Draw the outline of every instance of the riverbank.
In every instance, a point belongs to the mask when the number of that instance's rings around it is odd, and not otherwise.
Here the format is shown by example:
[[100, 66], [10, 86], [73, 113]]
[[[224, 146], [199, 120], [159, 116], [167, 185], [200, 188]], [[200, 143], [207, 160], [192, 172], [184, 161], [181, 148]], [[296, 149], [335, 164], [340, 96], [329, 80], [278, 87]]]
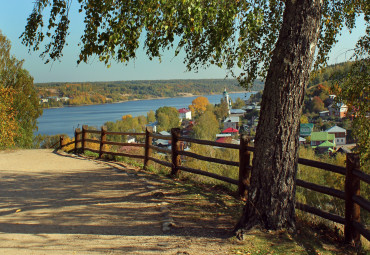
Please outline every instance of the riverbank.
[[[112, 102], [112, 101], [104, 103], [99, 103], [93, 104], [95, 103], [87, 104], [83, 104], [69, 105], [67, 104], [60, 107], [42, 107], [42, 109], [55, 109], [69, 107], [76, 107], [85, 106], [98, 105], [117, 104], [127, 102], [138, 101], [157, 100], [167, 99], [174, 98], [182, 98], [195, 97], [209, 95], [217, 95], [220, 93], [201, 94], [183, 93], [179, 93], [183, 95], [181, 95], [173, 97], [151, 97], [143, 99], [139, 98], [136, 98], [128, 100], [124, 100], [116, 101]], [[232, 91], [227, 93], [230, 93], [228, 94], [245, 93], [255, 93], [258, 91]]]

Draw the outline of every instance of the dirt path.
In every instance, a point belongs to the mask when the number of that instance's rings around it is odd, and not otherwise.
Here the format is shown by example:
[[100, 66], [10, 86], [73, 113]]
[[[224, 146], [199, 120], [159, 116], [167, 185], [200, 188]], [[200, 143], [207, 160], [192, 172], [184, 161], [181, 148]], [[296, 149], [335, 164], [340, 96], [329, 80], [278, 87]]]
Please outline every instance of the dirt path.
[[[156, 176], [143, 172], [77, 157], [54, 153], [50, 150], [21, 150], [0, 153], [0, 254], [230, 254], [229, 233], [224, 229], [232, 226], [232, 219], [220, 217], [211, 221], [207, 218], [199, 217], [192, 212], [184, 212], [184, 205], [190, 202], [183, 199], [187, 197], [166, 190], [166, 181]], [[213, 207], [211, 202], [208, 206]]]

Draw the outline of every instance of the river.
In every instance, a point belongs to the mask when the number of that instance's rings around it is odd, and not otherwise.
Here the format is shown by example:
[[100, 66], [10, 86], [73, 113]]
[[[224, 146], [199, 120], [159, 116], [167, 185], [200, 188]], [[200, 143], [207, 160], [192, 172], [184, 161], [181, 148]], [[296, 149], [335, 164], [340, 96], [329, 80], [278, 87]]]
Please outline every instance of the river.
[[[119, 103], [96, 105], [79, 106], [71, 107], [56, 108], [44, 109], [43, 114], [38, 120], [38, 130], [36, 134], [54, 135], [59, 134], [66, 134], [73, 137], [74, 129], [83, 125], [94, 126], [99, 128], [106, 122], [119, 120], [124, 115], [131, 114], [133, 117], [147, 114], [151, 110], [155, 111], [157, 108], [165, 106], [174, 107], [178, 109], [183, 108], [187, 108], [197, 96], [192, 97], [183, 97], [160, 99], [129, 101]], [[234, 101], [239, 97], [242, 99], [248, 99], [251, 93], [230, 93], [229, 96]], [[221, 94], [218, 95], [203, 95], [208, 98], [211, 104], [219, 104], [222, 96]]]

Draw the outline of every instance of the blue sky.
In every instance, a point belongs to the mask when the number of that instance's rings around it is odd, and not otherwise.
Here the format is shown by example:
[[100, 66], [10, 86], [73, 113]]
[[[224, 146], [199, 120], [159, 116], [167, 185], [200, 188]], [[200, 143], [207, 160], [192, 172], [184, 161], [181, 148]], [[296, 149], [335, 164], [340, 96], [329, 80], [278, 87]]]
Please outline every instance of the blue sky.
[[[61, 61], [45, 65], [39, 57], [40, 53], [36, 52], [29, 54], [27, 48], [21, 44], [19, 37], [24, 30], [26, 24], [26, 20], [33, 7], [33, 0], [1, 0], [0, 17], [0, 29], [5, 36], [12, 42], [12, 53], [16, 58], [25, 60], [24, 68], [28, 70], [33, 77], [35, 82], [68, 82], [132, 80], [184, 79], [202, 79], [225, 78], [226, 74], [225, 70], [216, 67], [212, 67], [205, 69], [200, 69], [198, 73], [192, 72], [187, 72], [183, 60], [183, 55], [173, 58], [173, 51], [166, 52], [161, 63], [157, 60], [149, 61], [143, 50], [139, 49], [136, 60], [127, 65], [113, 63], [109, 69], [96, 58], [92, 58], [88, 64], [81, 64], [77, 66], [76, 62], [79, 51], [78, 43], [83, 30], [82, 17], [78, 15], [77, 8], [74, 9], [71, 14], [71, 30], [67, 41], [69, 45], [64, 51], [64, 56]], [[331, 50], [329, 64], [339, 63], [349, 59], [351, 55], [348, 50], [353, 49], [358, 38], [365, 33], [365, 24], [363, 19], [359, 19], [355, 30], [350, 34], [345, 30], [337, 45]], [[75, 6], [78, 1], [74, 1]]]

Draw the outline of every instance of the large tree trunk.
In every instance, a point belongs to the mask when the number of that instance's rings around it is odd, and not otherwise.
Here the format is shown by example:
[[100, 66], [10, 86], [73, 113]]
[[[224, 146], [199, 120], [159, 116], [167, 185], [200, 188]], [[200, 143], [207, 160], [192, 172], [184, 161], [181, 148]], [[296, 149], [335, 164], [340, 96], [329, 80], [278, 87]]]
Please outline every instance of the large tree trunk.
[[238, 236], [242, 237], [243, 232], [255, 226], [259, 226], [265, 229], [295, 229], [295, 182], [297, 166], [299, 139], [299, 122], [306, 84], [307, 84], [320, 29], [320, 0], [285, 0], [286, 5], [283, 17], [283, 23], [269, 69], [262, 99], [261, 112], [255, 140], [255, 151], [248, 199], [241, 218], [236, 227]]

